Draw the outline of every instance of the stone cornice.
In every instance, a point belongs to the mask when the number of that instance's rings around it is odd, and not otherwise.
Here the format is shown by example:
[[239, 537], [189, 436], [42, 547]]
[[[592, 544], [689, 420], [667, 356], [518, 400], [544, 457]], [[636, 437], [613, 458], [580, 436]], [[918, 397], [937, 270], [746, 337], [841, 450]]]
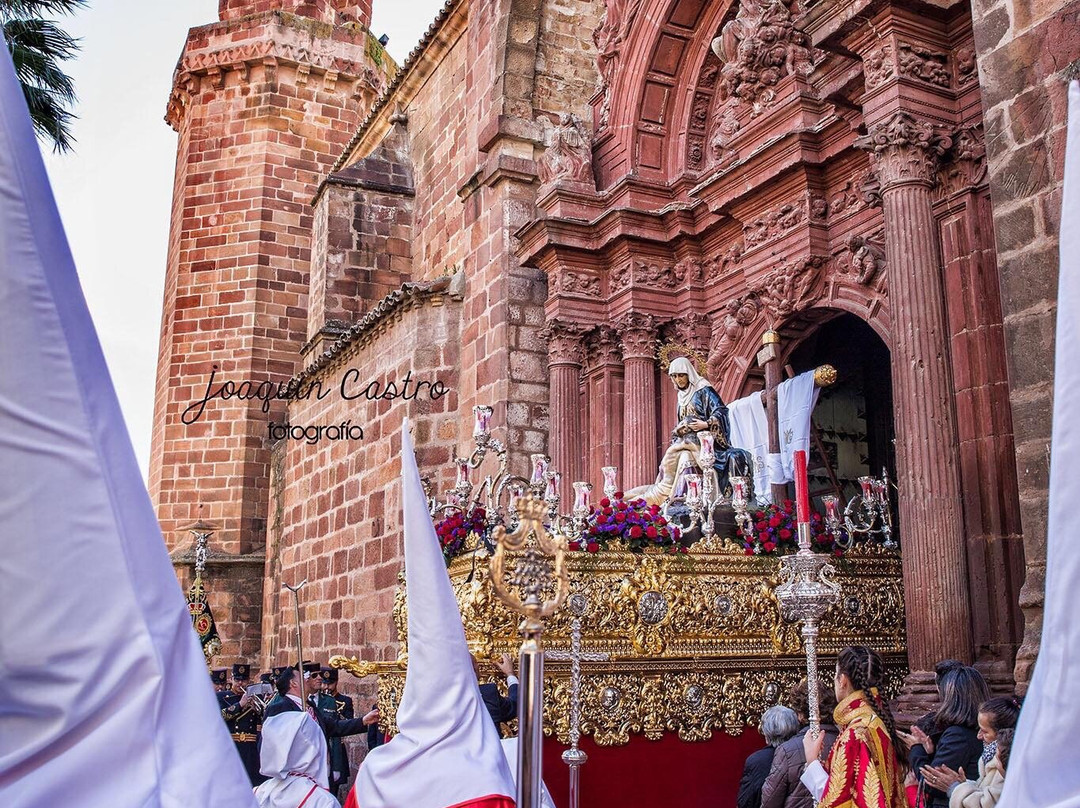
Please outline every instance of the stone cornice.
[[[368, 90], [374, 96], [386, 82], [366, 53], [366, 48], [375, 41], [368, 30], [356, 22], [343, 33], [333, 37], [340, 29], [278, 10], [267, 14], [205, 26], [199, 29], [199, 45], [190, 37], [176, 66], [165, 118], [174, 129], [178, 129], [190, 96], [197, 91], [200, 80], [206, 78], [212, 86], [221, 87], [228, 72], [239, 73], [242, 81], [248, 81], [252, 67], [263, 67], [269, 75], [279, 66], [296, 67], [299, 80], [306, 80], [311, 71], [323, 75], [326, 83], [361, 81], [356, 91]], [[349, 58], [339, 55], [343, 35], [350, 40], [358, 58]], [[323, 41], [337, 44], [337, 48], [318, 46]], [[225, 35], [242, 24], [239, 30], [226, 40]]]
[[405, 312], [429, 302], [436, 305], [442, 302], [443, 295], [456, 296], [452, 284], [456, 276], [443, 276], [431, 282], [422, 284], [407, 283], [384, 297], [366, 314], [346, 331], [325, 351], [287, 383], [287, 387], [295, 387], [320, 374], [348, 354], [353, 348], [367, 344], [383, 332]]

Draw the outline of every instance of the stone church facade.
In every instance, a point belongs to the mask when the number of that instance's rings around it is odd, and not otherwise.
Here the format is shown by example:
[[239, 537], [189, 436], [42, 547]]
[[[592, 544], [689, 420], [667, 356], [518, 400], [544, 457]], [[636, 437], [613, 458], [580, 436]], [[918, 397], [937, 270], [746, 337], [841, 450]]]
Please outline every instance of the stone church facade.
[[[949, 656], [977, 663], [1001, 686], [1028, 681], [1041, 625], [1058, 212], [1063, 165], [1065, 76], [1077, 72], [1079, 3], [798, 1], [788, 0], [449, 0], [398, 72], [369, 32], [370, 3], [221, 0], [219, 22], [192, 30], [177, 69], [167, 120], [180, 133], [156, 405], [150, 489], [182, 578], [189, 574], [187, 525], [200, 517], [217, 525], [207, 582], [228, 660], [281, 665], [290, 659], [292, 617], [283, 584], [305, 581], [305, 645], [313, 659], [341, 653], [391, 660], [398, 653], [390, 614], [401, 558], [397, 430], [405, 413], [415, 420], [420, 464], [440, 488], [452, 483], [449, 461], [470, 442], [473, 405], [491, 404], [517, 473], [526, 473], [529, 453], [547, 451], [564, 479], [599, 481], [601, 465], [618, 465], [627, 487], [651, 481], [674, 418], [673, 396], [657, 360], [657, 344], [674, 343], [700, 353], [725, 401], [762, 387], [755, 357], [766, 329], [779, 330], [783, 362], [797, 372], [830, 360], [847, 380], [822, 415], [832, 453], [868, 474], [886, 466], [897, 482], [907, 610], [910, 695], [925, 693], [934, 661]], [[195, 408], [212, 384], [271, 381], [318, 393], [271, 401], [237, 395]], [[274, 426], [340, 425], [363, 427], [358, 440], [274, 440]]]

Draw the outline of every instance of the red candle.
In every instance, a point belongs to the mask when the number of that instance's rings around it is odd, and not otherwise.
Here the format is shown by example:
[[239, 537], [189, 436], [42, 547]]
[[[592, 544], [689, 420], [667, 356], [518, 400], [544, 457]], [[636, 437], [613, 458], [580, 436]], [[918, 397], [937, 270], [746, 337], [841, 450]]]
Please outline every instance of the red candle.
[[793, 455], [796, 492], [797, 512], [797, 522], [803, 524], [809, 524], [810, 516], [806, 452], [802, 450], [796, 450]]

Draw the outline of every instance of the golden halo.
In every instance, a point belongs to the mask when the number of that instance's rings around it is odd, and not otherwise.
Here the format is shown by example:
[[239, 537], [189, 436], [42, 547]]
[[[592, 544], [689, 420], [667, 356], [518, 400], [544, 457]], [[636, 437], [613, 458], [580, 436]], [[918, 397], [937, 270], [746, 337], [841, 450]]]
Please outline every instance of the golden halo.
[[698, 350], [685, 343], [678, 343], [670, 342], [661, 346], [658, 351], [658, 357], [662, 371], [667, 373], [672, 360], [681, 357], [689, 359], [700, 376], [705, 377], [707, 373], [707, 361]]

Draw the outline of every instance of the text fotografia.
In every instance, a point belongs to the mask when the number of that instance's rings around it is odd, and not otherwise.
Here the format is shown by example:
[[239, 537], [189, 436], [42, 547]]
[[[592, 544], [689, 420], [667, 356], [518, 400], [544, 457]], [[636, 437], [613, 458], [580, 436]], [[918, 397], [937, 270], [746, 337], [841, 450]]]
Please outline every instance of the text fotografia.
[[350, 368], [343, 374], [340, 384], [335, 387], [327, 387], [319, 380], [297, 382], [294, 378], [284, 382], [246, 380], [238, 382], [227, 380], [215, 385], [217, 367], [212, 370], [204, 395], [183, 411], [181, 419], [185, 425], [192, 425], [202, 416], [208, 403], [216, 398], [226, 401], [232, 399], [261, 401], [264, 414], [268, 412], [273, 400], [321, 400], [335, 391], [345, 400], [412, 400], [423, 397], [437, 400], [451, 391], [442, 381], [413, 380], [411, 370], [398, 382], [362, 381], [358, 370]]
[[363, 439], [363, 430], [361, 426], [352, 424], [350, 420], [341, 424], [304, 426], [270, 422], [268, 426], [268, 434], [271, 441], [276, 441], [284, 439], [303, 441], [312, 446], [322, 440], [358, 440]]

